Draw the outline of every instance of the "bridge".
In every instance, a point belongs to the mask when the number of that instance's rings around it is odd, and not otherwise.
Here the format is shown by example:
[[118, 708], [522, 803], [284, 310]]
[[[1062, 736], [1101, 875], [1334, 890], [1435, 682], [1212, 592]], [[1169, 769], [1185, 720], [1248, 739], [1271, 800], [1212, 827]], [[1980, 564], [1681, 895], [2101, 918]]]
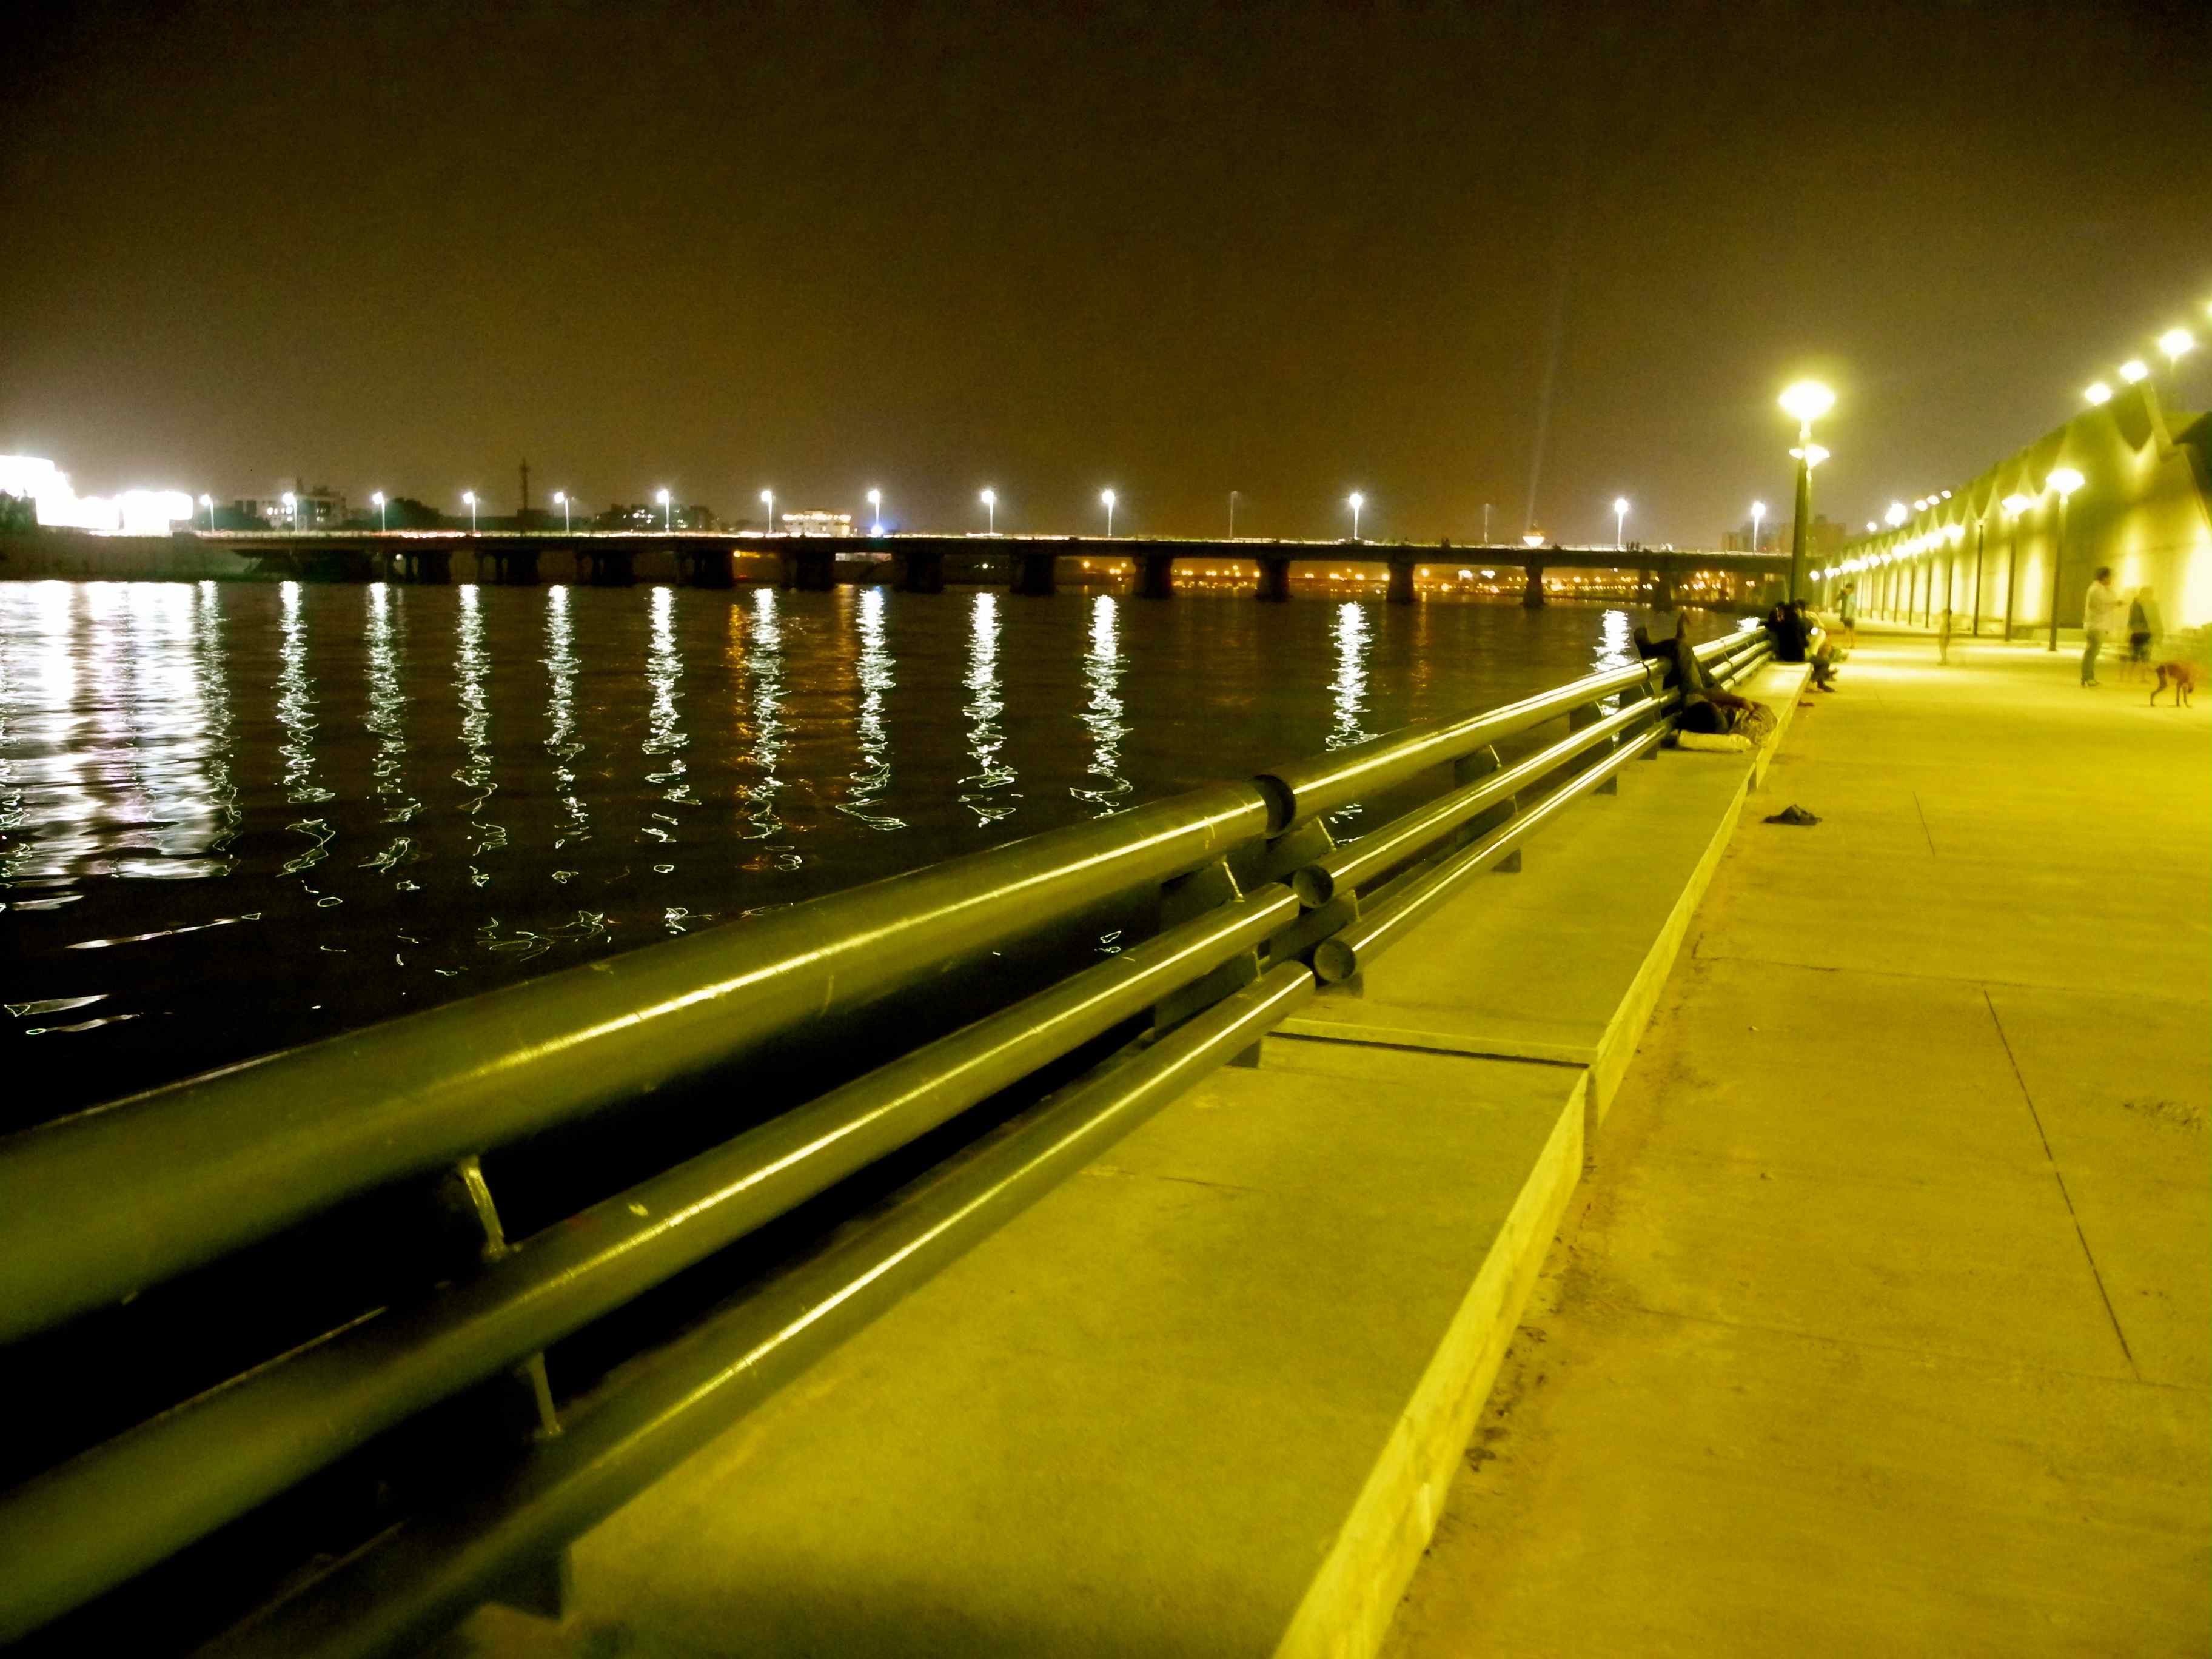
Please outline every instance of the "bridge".
[[895, 534], [877, 538], [832, 538], [697, 532], [191, 532], [179, 534], [252, 561], [259, 570], [306, 580], [450, 582], [456, 557], [472, 556], [481, 577], [496, 583], [531, 585], [545, 579], [547, 560], [573, 560], [576, 580], [594, 586], [630, 586], [655, 561], [676, 580], [701, 587], [729, 587], [741, 580], [775, 580], [806, 591], [850, 582], [890, 580], [908, 592], [941, 592], [951, 571], [993, 573], [1022, 595], [1054, 592], [1064, 560], [1130, 567], [1141, 597], [1170, 598], [1176, 563], [1252, 567], [1261, 600], [1289, 599], [1294, 568], [1385, 564], [1391, 603], [1413, 604], [1425, 568], [1438, 581], [1463, 568], [1522, 572], [1525, 605], [1545, 604], [1547, 570], [1631, 571], [1658, 605], [1670, 607], [1680, 587], [1699, 575], [1756, 578], [1762, 596], [1788, 576], [1788, 554], [1656, 549], [1286, 540]]

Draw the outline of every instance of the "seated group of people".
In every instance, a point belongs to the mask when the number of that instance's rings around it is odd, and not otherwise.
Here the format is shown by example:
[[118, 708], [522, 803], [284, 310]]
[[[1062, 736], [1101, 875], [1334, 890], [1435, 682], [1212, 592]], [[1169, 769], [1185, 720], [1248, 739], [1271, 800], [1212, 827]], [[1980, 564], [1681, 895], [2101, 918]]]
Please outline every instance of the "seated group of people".
[[1776, 661], [1809, 664], [1814, 690], [1834, 692], [1834, 677], [1842, 657], [1803, 600], [1791, 600], [1776, 605], [1764, 623], [1773, 641]]

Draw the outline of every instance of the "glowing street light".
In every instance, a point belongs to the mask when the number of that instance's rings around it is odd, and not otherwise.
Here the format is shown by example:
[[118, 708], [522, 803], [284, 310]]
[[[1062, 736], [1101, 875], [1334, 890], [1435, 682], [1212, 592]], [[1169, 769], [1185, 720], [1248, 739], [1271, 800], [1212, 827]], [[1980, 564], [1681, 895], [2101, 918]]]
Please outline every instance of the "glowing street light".
[[1902, 501], [1892, 501], [1885, 515], [1885, 521], [1893, 528], [1900, 526], [1908, 516], [1907, 510]]
[[1625, 518], [1631, 504], [1626, 497], [1617, 497], [1613, 504], [1616, 517], [1616, 551], [1624, 547]]
[[879, 489], [872, 488], [866, 491], [866, 498], [872, 508], [872, 535], [881, 536], [883, 529], [880, 516], [882, 494]]
[[1759, 551], [1760, 528], [1766, 510], [1762, 501], [1755, 501], [1752, 503], [1751, 511], [1753, 531], [1751, 551], [1755, 554]]
[[282, 501], [286, 509], [288, 522], [294, 532], [297, 532], [298, 526], [297, 497], [294, 492], [287, 491], [283, 493]]
[[2168, 331], [2160, 336], [2158, 343], [2160, 349], [2168, 358], [2170, 364], [2178, 364], [2179, 359], [2194, 348], [2194, 338], [2186, 330], [2177, 327]]
[[477, 498], [474, 491], [465, 491], [463, 497], [465, 505], [469, 507], [471, 518], [471, 530], [472, 534], [476, 533], [477, 523]]
[[215, 530], [214, 505], [211, 495], [203, 492], [198, 498], [199, 504], [207, 510], [210, 531]]
[[2092, 383], [2085, 391], [2084, 395], [2087, 402], [2094, 406], [2100, 406], [2108, 402], [2112, 395], [2112, 390], [2107, 383], [2100, 380]]
[[1354, 491], [1346, 498], [1352, 517], [1352, 540], [1359, 540], [1359, 519], [1364, 499], [1362, 492]]
[[995, 534], [995, 506], [997, 499], [994, 489], [987, 487], [980, 492], [979, 501], [987, 507], [987, 533]]
[[1117, 497], [1115, 490], [1109, 488], [1102, 491], [1100, 499], [1106, 511], [1106, 535], [1110, 539], [1113, 534], [1113, 516]]
[[388, 507], [386, 498], [382, 491], [373, 492], [372, 501], [379, 509], [380, 532], [388, 532]]
[[1779, 406], [1800, 423], [1799, 447], [1790, 453], [1799, 460], [1795, 520], [1793, 527], [1789, 595], [1793, 599], [1801, 597], [1806, 562], [1806, 550], [1811, 507], [1811, 472], [1826, 453], [1812, 443], [1812, 423], [1833, 408], [1834, 393], [1820, 382], [1807, 380], [1793, 383], [1778, 397]]
[[1865, 526], [1866, 532], [1869, 534], [1878, 533], [1879, 526], [1875, 520], [1868, 520]]
[[2136, 384], [2146, 379], [2149, 372], [2147, 365], [2141, 359], [2130, 359], [2120, 366], [2118, 372], [2123, 380], [2130, 385]]
[[2016, 492], [2005, 496], [2001, 504], [2008, 517], [2016, 517], [2033, 504], [2032, 498]]
[[768, 532], [772, 535], [775, 530], [775, 525], [773, 489], [764, 489], [760, 493], [760, 499], [766, 509]]
[[569, 499], [563, 491], [556, 491], [554, 497], [555, 501], [562, 507], [564, 518], [564, 534], [569, 531], [572, 524], [571, 504]]
[[672, 530], [672, 507], [670, 489], [664, 488], [657, 491], [655, 499], [664, 508], [664, 530]]

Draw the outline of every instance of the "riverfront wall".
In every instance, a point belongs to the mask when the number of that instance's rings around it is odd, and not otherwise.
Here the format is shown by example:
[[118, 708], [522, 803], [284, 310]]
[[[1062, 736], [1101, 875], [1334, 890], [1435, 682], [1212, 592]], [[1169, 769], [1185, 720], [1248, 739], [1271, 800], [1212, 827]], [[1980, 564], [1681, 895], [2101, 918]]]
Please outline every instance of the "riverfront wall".
[[[1857, 580], [1861, 611], [1874, 617], [1933, 623], [1948, 607], [1956, 630], [2022, 636], [2050, 629], [2054, 610], [2060, 629], [2079, 629], [2085, 590], [2098, 567], [2110, 566], [2123, 594], [2148, 584], [2154, 589], [2168, 632], [2212, 623], [2212, 472], [2207, 472], [2212, 416], [2167, 409], [2146, 380], [2045, 434], [1894, 528], [1846, 544], [1835, 571], [1820, 584], [1820, 598], [1831, 603], [1846, 579]], [[2061, 467], [2079, 471], [2084, 482], [2063, 503], [2048, 480]]]

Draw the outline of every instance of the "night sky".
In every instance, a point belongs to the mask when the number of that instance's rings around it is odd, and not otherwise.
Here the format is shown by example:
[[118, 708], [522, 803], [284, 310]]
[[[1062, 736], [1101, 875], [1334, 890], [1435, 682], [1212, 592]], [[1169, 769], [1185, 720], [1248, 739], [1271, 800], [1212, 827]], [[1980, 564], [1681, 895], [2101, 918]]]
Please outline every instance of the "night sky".
[[[772, 484], [781, 507], [855, 507], [870, 483], [915, 527], [980, 528], [975, 489], [997, 487], [1001, 530], [1096, 529], [1097, 489], [1117, 487], [1119, 531], [1217, 533], [1236, 487], [1247, 533], [1342, 534], [1344, 493], [1364, 489], [1370, 536], [1474, 539], [1489, 501], [1500, 540], [1522, 527], [1550, 386], [1535, 518], [1561, 540], [1609, 540], [1614, 495], [1632, 497], [1631, 536], [1711, 546], [1759, 495], [1786, 518], [1791, 432], [1773, 397], [1807, 371], [1836, 386], [1820, 505], [1850, 518], [1972, 473], [2077, 410], [2081, 387], [2178, 322], [2212, 332], [2212, 26], [2201, 5], [1725, 4], [1661, 6], [147, 6], [52, 7], [10, 39], [0, 85], [0, 450], [53, 458], [84, 492], [142, 485], [259, 495], [292, 478], [513, 510], [517, 459], [591, 507], [671, 489], [732, 516]], [[2184, 373], [2185, 402], [2212, 404], [2211, 339]]]

